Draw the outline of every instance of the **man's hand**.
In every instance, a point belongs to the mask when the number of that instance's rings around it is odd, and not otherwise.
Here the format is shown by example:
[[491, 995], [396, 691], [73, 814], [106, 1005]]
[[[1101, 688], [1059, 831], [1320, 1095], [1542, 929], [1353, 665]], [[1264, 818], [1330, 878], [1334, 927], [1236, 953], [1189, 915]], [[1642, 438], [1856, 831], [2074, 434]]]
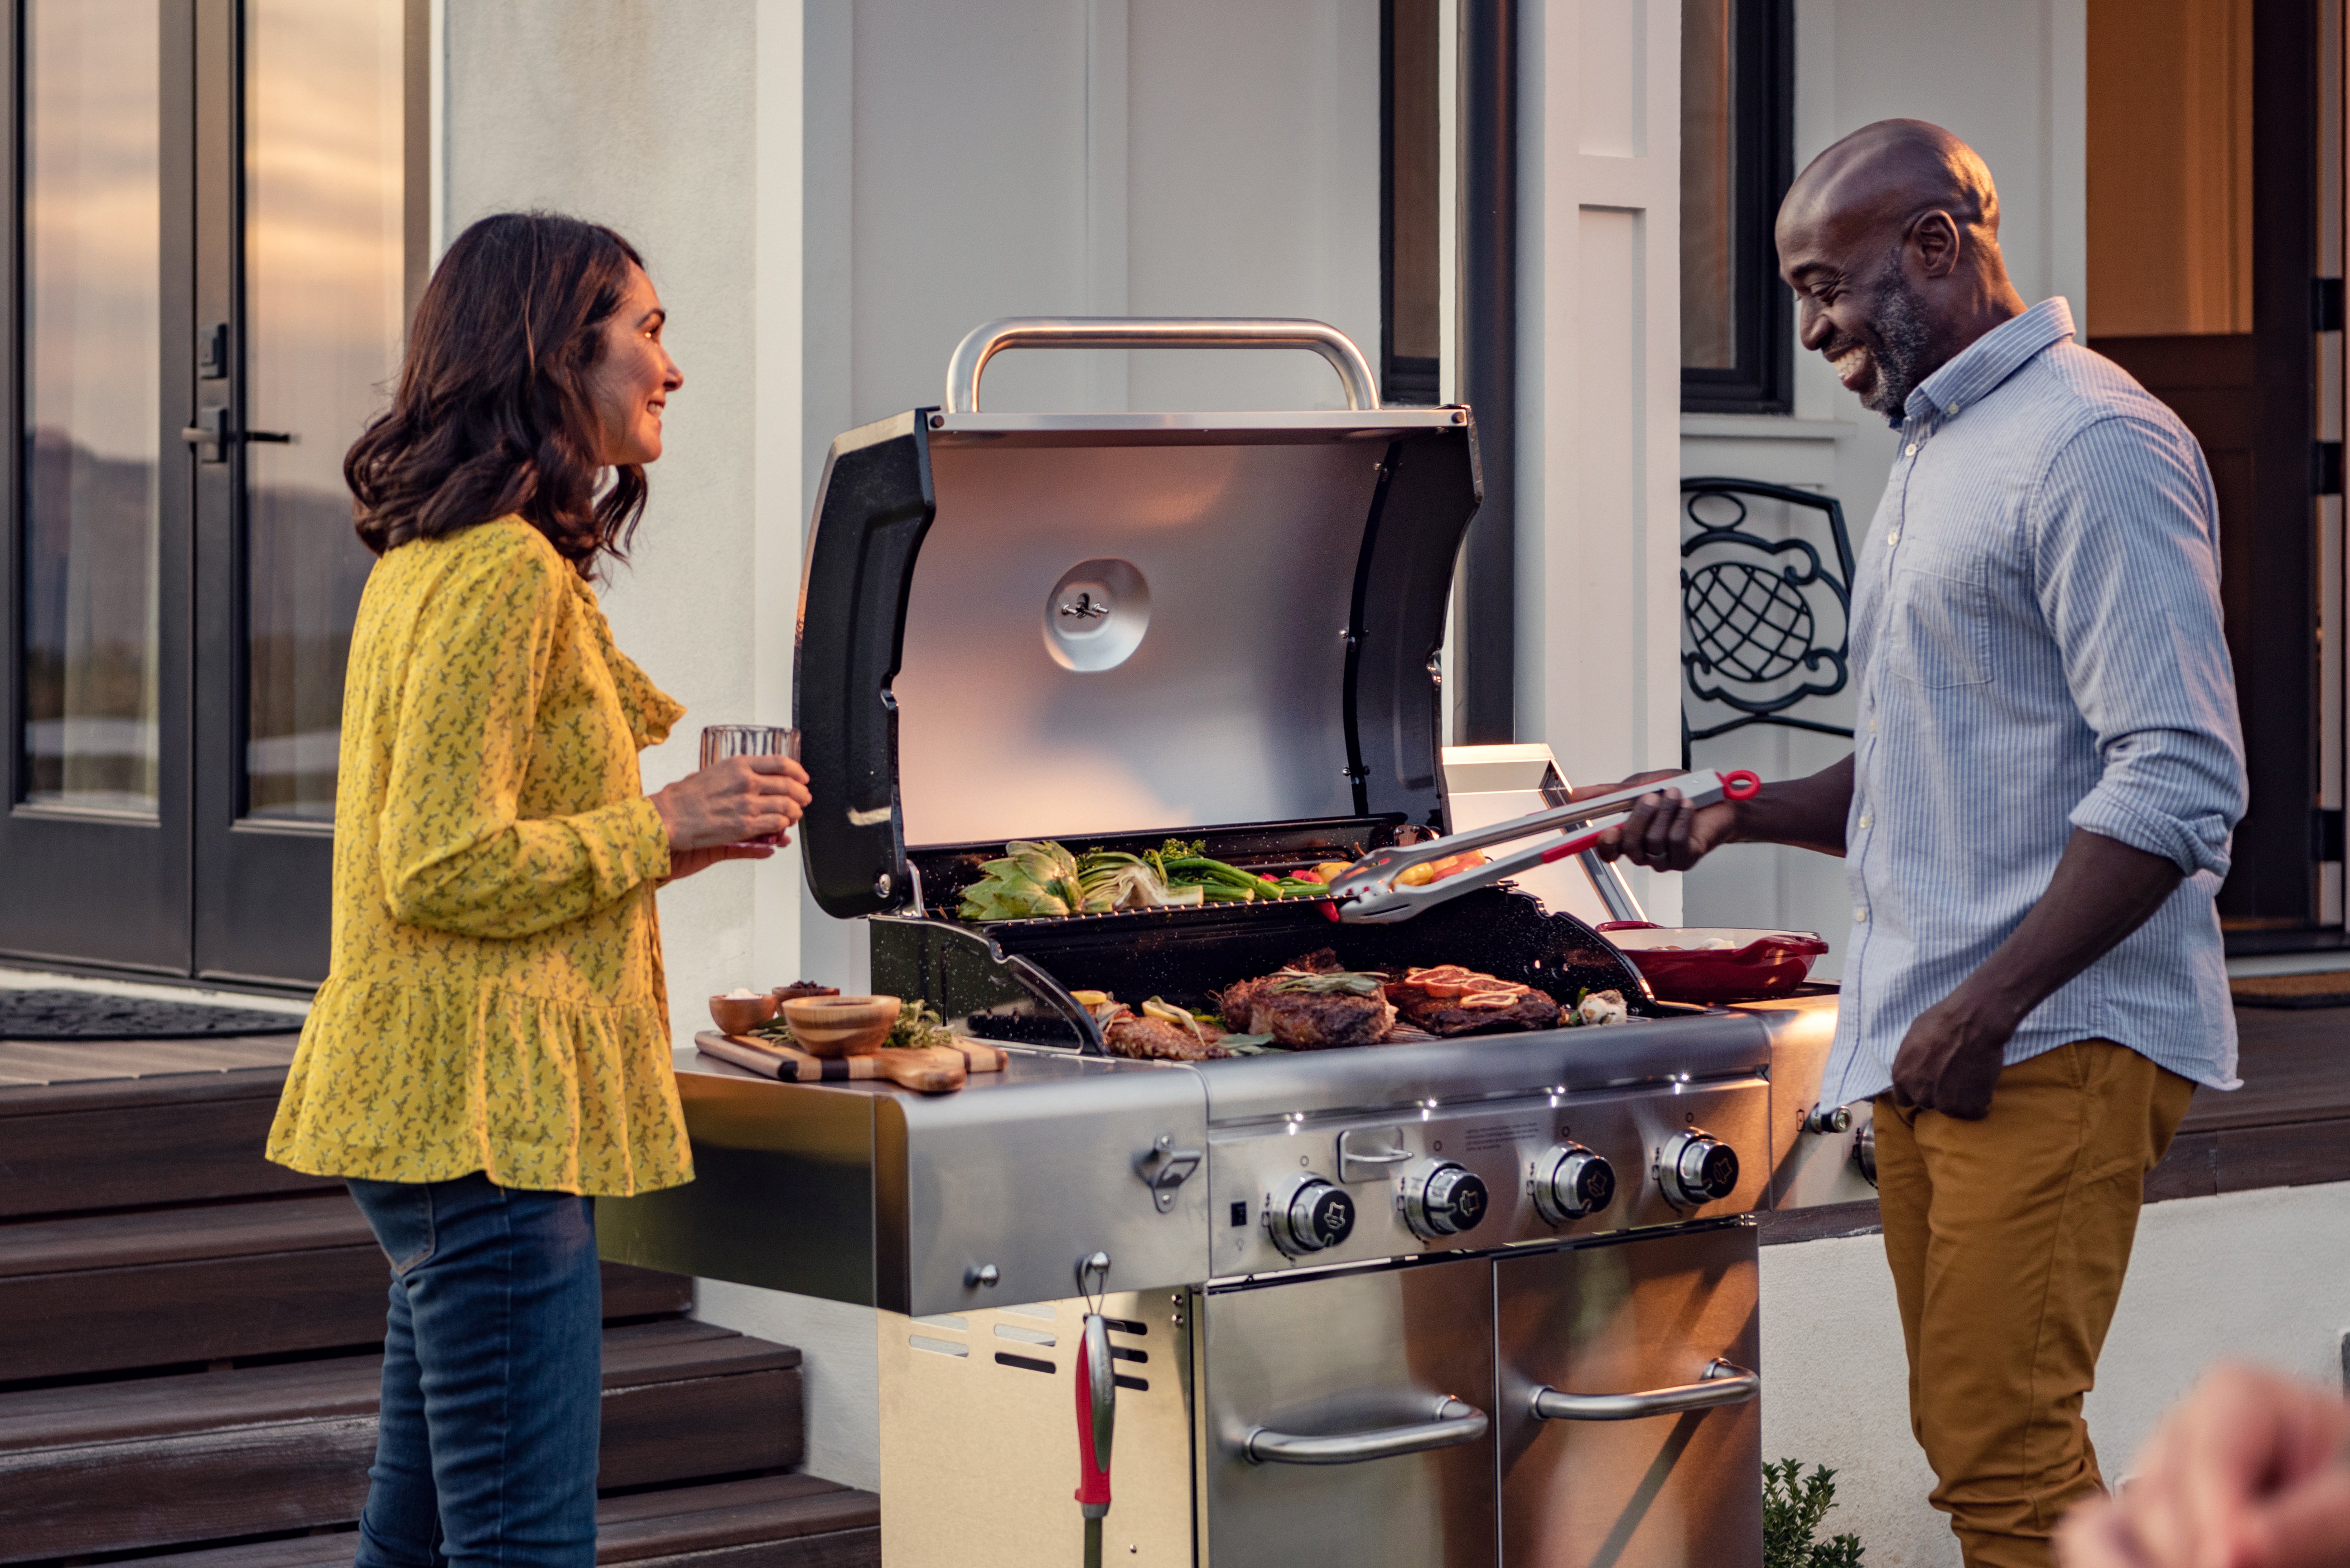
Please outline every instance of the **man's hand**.
[[[1716, 848], [1733, 842], [1780, 843], [1840, 856], [1844, 851], [1844, 829], [1852, 793], [1852, 761], [1849, 756], [1809, 777], [1772, 782], [1746, 800], [1694, 808], [1674, 790], [1644, 796], [1625, 818], [1608, 826], [1594, 846], [1604, 860], [1624, 859], [1658, 870], [1685, 871]], [[1673, 770], [1640, 774], [1619, 784], [1577, 789], [1570, 798], [1579, 799], [1677, 776]]]
[[2178, 887], [2183, 872], [2171, 860], [2076, 827], [2045, 891], [2011, 935], [1948, 997], [1917, 1018], [1907, 1033], [1892, 1067], [1896, 1104], [1971, 1120], [1987, 1116], [2005, 1044], [2030, 1012], [2142, 925]]
[[2118, 1497], [2085, 1501], [2068, 1513], [2055, 1539], [2064, 1568], [2327, 1568], [2350, 1559], [2350, 1406], [2337, 1396], [2251, 1366], [2225, 1364], [2207, 1375], [2140, 1449], [2135, 1472]]
[[1994, 1085], [2002, 1070], [2003, 1051], [2016, 1023], [1971, 1002], [1960, 992], [1918, 1016], [1907, 1033], [1893, 1064], [1893, 1094], [1898, 1106], [1939, 1111], [1964, 1121], [1982, 1119], [1989, 1112]]
[[[1733, 839], [1738, 821], [1738, 805], [1728, 799], [1706, 807], [1692, 807], [1677, 789], [1644, 795], [1622, 821], [1607, 828], [1594, 847], [1603, 860], [1628, 859], [1634, 864], [1659, 870], [1686, 871], [1714, 848]], [[1619, 784], [1575, 791], [1570, 800], [1614, 792], [1629, 786], [1679, 775], [1673, 770], [1663, 770], [1637, 775]]]

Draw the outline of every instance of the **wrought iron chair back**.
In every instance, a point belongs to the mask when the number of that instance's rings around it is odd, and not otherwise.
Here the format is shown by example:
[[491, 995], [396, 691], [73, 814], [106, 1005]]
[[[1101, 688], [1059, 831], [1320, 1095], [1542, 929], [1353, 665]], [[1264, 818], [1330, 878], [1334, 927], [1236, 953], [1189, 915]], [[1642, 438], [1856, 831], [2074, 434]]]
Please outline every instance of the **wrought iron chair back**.
[[[1734, 710], [1735, 718], [1693, 730], [1685, 703], [1682, 721], [1684, 767], [1691, 744], [1756, 723], [1850, 738], [1853, 730], [1797, 716], [1787, 711], [1806, 701], [1840, 692], [1847, 683], [1850, 594], [1855, 560], [1840, 504], [1827, 495], [1758, 481], [1712, 476], [1682, 479], [1685, 514], [1695, 528], [1682, 539], [1682, 602], [1688, 646], [1681, 656], [1688, 695]], [[1833, 566], [1804, 538], [1770, 539], [1748, 527], [1748, 498], [1766, 499], [1825, 514], [1835, 557]], [[1813, 594], [1823, 590], [1833, 597], [1841, 624], [1834, 642], [1823, 641]], [[1699, 509], [1706, 502], [1726, 503], [1732, 515], [1711, 520]], [[1699, 556], [1709, 557], [1692, 570], [1690, 562]]]

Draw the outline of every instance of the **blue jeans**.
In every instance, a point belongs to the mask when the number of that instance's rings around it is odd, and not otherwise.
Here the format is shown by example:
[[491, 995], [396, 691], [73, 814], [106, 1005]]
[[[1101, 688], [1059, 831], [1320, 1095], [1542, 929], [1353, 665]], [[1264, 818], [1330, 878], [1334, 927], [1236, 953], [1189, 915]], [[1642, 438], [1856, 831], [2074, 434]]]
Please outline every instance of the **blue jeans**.
[[355, 1568], [594, 1568], [601, 1379], [601, 1291], [591, 1200], [565, 1194], [501, 1189], [478, 1173], [452, 1180], [413, 1184], [350, 1179], [347, 1184], [391, 1264], [379, 1438]]

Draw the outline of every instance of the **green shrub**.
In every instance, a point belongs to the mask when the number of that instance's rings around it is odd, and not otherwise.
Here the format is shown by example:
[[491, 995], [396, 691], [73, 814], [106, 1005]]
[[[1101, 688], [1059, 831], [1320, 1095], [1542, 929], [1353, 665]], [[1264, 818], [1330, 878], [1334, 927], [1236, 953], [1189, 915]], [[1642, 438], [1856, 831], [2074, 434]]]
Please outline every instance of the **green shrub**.
[[1834, 1471], [1821, 1465], [1804, 1478], [1799, 1461], [1786, 1459], [1763, 1466], [1763, 1568], [1861, 1568], [1864, 1550], [1856, 1534], [1842, 1533], [1822, 1543], [1814, 1538], [1825, 1516], [1835, 1505]]

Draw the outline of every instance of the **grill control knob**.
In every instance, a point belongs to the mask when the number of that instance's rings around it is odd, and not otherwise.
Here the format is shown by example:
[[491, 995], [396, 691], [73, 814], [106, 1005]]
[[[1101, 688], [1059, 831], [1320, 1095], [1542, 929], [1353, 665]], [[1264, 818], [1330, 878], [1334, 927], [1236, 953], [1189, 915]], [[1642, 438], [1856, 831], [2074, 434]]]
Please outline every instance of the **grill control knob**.
[[1344, 1242], [1352, 1232], [1357, 1207], [1350, 1193], [1318, 1177], [1298, 1178], [1284, 1196], [1276, 1194], [1266, 1209], [1266, 1224], [1273, 1241], [1285, 1255], [1294, 1257], [1319, 1251]]
[[1739, 1183], [1740, 1163], [1733, 1149], [1700, 1130], [1681, 1133], [1667, 1143], [1659, 1160], [1658, 1179], [1666, 1198], [1678, 1207], [1693, 1208], [1730, 1197]]
[[1531, 1187], [1534, 1203], [1544, 1219], [1555, 1224], [1603, 1211], [1614, 1201], [1617, 1178], [1608, 1160], [1578, 1143], [1551, 1147], [1535, 1164]]
[[1424, 1239], [1433, 1240], [1471, 1230], [1483, 1219], [1489, 1207], [1489, 1192], [1482, 1179], [1457, 1163], [1447, 1160], [1423, 1160], [1410, 1169], [1402, 1179], [1405, 1217], [1411, 1230]]

